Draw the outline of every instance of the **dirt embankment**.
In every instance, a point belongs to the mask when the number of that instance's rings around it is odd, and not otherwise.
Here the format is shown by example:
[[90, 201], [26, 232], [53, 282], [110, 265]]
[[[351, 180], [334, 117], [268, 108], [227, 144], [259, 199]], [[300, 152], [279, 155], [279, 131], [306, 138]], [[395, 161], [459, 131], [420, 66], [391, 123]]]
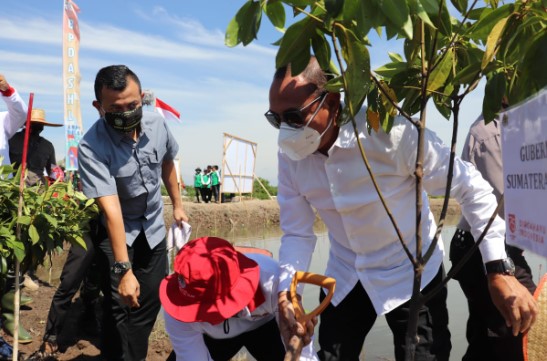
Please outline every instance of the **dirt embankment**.
[[[228, 230], [239, 230], [243, 228], [247, 228], [253, 230], [264, 228], [275, 227], [279, 225], [279, 207], [276, 200], [244, 200], [242, 201], [218, 204], [214, 203], [201, 203], [185, 202], [184, 207], [193, 229], [192, 237], [198, 237], [209, 234], [215, 234], [220, 233], [220, 235]], [[445, 224], [451, 225], [456, 224], [460, 216], [460, 206], [455, 200], [450, 199], [447, 211]], [[431, 198], [430, 205], [437, 221], [439, 217], [444, 199], [440, 198]], [[165, 214], [165, 219], [166, 225], [170, 225], [173, 220], [172, 215], [172, 211], [168, 201], [166, 201]], [[320, 223], [319, 216], [315, 222]]]

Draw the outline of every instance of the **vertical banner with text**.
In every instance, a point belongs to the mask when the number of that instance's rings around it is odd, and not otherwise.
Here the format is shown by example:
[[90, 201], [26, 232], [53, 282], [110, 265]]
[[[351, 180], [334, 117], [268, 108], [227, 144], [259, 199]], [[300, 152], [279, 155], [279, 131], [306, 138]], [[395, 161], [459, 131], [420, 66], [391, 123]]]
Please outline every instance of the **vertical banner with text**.
[[78, 169], [77, 154], [78, 144], [83, 133], [83, 128], [81, 116], [80, 99], [80, 74], [78, 60], [80, 36], [77, 13], [79, 10], [78, 6], [71, 0], [63, 0], [63, 75], [64, 97], [64, 120], [66, 135], [66, 162], [65, 166], [67, 171], [74, 171]]
[[507, 242], [518, 247], [529, 250], [547, 258], [547, 112], [547, 87], [537, 95], [523, 103], [511, 108], [502, 114], [502, 145], [504, 176], [504, 196], [505, 216], [507, 228], [506, 233]]

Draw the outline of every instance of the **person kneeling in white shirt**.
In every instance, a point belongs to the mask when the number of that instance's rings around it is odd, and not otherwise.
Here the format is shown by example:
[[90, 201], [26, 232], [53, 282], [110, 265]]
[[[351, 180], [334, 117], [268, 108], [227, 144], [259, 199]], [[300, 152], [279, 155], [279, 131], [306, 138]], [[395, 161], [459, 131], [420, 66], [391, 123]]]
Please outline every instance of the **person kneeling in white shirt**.
[[[202, 237], [189, 242], [182, 247], [175, 258], [174, 267], [175, 272], [164, 279], [160, 287], [160, 298], [164, 311], [166, 331], [169, 335], [177, 361], [212, 360], [229, 360], [244, 347], [255, 359], [263, 361], [278, 361], [284, 359], [285, 350], [277, 323], [278, 303], [277, 299], [280, 269], [278, 263], [272, 258], [262, 254], [244, 254], [238, 251], [226, 240], [214, 237]], [[300, 360], [318, 360], [312, 342], [301, 353]], [[172, 353], [168, 360], [174, 359]]]

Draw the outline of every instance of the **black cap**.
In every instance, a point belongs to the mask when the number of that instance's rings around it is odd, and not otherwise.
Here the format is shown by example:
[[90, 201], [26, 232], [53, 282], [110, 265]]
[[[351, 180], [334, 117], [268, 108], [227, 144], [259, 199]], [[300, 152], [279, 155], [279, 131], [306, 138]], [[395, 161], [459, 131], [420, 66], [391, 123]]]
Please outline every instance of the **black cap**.
[[201, 171], [201, 169], [199, 167], [194, 170], [196, 171]]

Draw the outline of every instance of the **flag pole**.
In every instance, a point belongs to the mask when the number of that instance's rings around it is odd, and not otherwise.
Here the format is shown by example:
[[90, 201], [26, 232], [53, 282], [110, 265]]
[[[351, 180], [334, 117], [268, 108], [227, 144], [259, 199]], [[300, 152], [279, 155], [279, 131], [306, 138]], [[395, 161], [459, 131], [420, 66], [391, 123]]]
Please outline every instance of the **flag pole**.
[[[30, 93], [26, 122], [24, 140], [23, 153], [22, 157], [19, 187], [18, 218], [22, 217], [22, 212], [24, 200], [23, 196], [25, 184], [27, 159], [29, 138], [30, 130], [31, 116], [33, 104], [34, 93]], [[15, 258], [15, 284], [14, 307], [14, 330], [13, 361], [18, 361], [18, 355], [19, 325], [20, 299], [20, 279], [19, 275], [20, 271], [20, 263], [16, 256]], [[21, 242], [21, 224], [17, 221], [16, 230], [16, 238]]]

